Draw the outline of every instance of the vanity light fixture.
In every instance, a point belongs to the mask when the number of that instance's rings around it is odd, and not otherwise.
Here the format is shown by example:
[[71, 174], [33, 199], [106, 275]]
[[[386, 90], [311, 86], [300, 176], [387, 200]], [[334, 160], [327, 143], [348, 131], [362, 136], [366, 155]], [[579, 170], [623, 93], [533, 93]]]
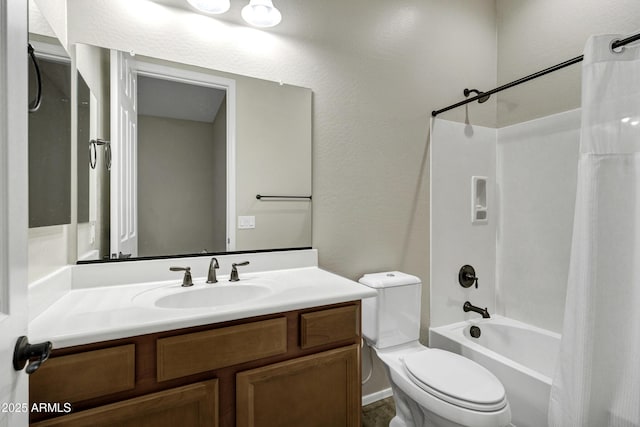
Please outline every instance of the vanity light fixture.
[[246, 22], [254, 26], [266, 28], [267, 27], [272, 27], [280, 23], [282, 16], [280, 12], [273, 4], [271, 0], [250, 0], [249, 4], [242, 9], [241, 15]]
[[229, 10], [230, 6], [230, 0], [187, 0], [190, 5], [199, 11], [209, 14], [220, 14], [224, 13]]

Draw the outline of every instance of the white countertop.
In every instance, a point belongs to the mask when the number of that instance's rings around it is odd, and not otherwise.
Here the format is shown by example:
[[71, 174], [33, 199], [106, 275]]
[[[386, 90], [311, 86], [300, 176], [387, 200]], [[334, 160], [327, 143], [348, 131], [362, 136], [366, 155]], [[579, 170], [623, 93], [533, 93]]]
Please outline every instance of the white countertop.
[[[240, 274], [241, 281], [236, 284], [228, 282], [228, 276], [220, 276], [218, 284], [206, 284], [204, 276], [194, 278], [194, 287], [180, 288], [180, 280], [78, 289], [73, 288], [29, 323], [29, 337], [32, 342], [52, 341], [54, 348], [60, 348], [213, 323], [368, 298], [377, 295], [374, 290], [358, 283], [328, 272], [316, 267], [290, 269]], [[247, 283], [258, 280], [268, 283], [273, 292], [240, 304], [199, 308], [158, 308], [152, 302], [156, 298], [183, 290], [187, 292], [213, 286], [242, 286], [243, 280]]]

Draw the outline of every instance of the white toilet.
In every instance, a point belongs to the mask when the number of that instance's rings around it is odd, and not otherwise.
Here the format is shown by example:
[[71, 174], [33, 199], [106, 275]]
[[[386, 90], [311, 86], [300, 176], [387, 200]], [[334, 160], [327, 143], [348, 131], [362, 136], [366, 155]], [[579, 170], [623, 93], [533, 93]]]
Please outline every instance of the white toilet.
[[504, 427], [510, 425], [511, 414], [503, 385], [491, 372], [469, 359], [450, 352], [425, 347], [418, 342], [420, 324], [421, 282], [417, 277], [399, 272], [386, 272], [364, 275], [359, 282], [377, 290], [377, 297], [364, 299], [362, 305], [362, 329], [364, 337], [386, 367], [392, 386], [396, 408], [396, 414], [389, 427]]

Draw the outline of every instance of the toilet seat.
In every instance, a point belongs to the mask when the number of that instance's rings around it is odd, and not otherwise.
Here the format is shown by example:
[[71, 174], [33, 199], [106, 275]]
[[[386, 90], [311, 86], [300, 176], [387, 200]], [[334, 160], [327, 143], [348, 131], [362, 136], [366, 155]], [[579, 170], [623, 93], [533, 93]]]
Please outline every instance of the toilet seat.
[[507, 404], [506, 394], [503, 385], [490, 371], [473, 361], [457, 354], [437, 349], [427, 349], [404, 356], [403, 364], [410, 379], [419, 387], [430, 394], [449, 403], [471, 410], [486, 412], [497, 411], [504, 408]]

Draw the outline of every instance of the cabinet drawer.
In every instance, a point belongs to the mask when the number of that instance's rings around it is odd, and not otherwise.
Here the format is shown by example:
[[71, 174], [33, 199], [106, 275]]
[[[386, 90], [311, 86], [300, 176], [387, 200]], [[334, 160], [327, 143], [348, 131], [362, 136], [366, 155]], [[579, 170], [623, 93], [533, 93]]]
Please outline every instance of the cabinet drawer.
[[357, 304], [348, 306], [328, 309], [314, 312], [306, 313], [300, 315], [300, 344], [303, 349], [310, 348], [326, 344], [348, 340], [355, 339], [360, 336], [359, 311]]
[[167, 390], [91, 409], [33, 424], [33, 427], [105, 427], [109, 426], [128, 427], [172, 427], [176, 426], [187, 427], [218, 427], [218, 380], [203, 382]]
[[287, 324], [285, 316], [274, 319], [266, 320], [166, 338], [157, 339], [157, 381], [163, 381], [229, 366], [280, 354], [287, 353]]
[[116, 347], [51, 358], [39, 368], [37, 372], [30, 376], [30, 400], [35, 403], [48, 402], [77, 402], [135, 388], [135, 344], [130, 344]]

